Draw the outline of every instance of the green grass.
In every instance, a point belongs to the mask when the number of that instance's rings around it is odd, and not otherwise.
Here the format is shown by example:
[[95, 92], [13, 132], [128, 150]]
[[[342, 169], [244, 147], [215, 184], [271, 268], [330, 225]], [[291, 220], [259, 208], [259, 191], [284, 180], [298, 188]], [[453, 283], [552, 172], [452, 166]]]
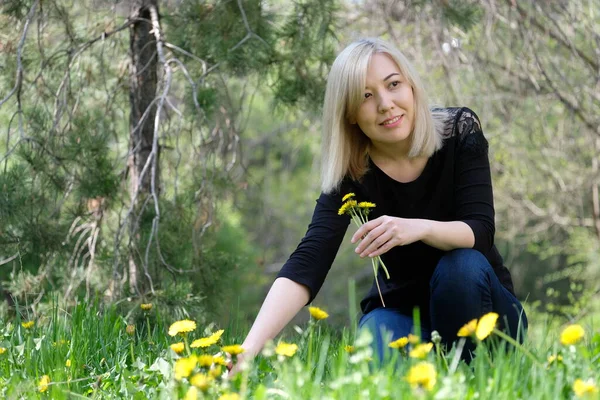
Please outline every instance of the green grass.
[[[535, 318], [531, 319], [529, 338], [521, 349], [503, 345], [494, 333], [477, 348], [475, 358], [470, 367], [462, 362], [452, 369], [455, 349], [442, 356], [433, 350], [422, 360], [411, 359], [397, 351], [382, 367], [374, 367], [369, 360], [372, 356], [369, 335], [359, 334], [356, 339], [349, 330], [337, 331], [329, 327], [326, 320], [312, 321], [284, 340], [298, 345], [299, 350], [291, 358], [274, 354], [275, 343], [266, 346], [264, 354], [256, 358], [246, 370], [231, 380], [218, 377], [212, 381], [206, 392], [198, 391], [198, 398], [212, 399], [233, 391], [248, 399], [391, 399], [420, 397], [434, 399], [564, 399], [576, 397], [572, 387], [576, 379], [594, 379], [597, 386], [600, 373], [600, 334], [588, 323], [583, 323], [586, 333], [584, 340], [573, 347], [559, 344], [560, 331], [555, 320]], [[173, 367], [179, 357], [168, 346], [180, 339], [168, 336], [169, 317], [160, 315], [155, 307], [146, 314], [136, 306], [124, 315], [116, 307], [102, 308], [97, 304], [80, 304], [66, 311], [57, 306], [49, 307], [50, 312], [36, 320], [33, 328], [25, 329], [18, 318], [8, 321], [0, 321], [0, 347], [7, 349], [0, 357], [0, 398], [50, 398], [59, 399], [94, 398], [108, 399], [184, 398], [190, 386], [187, 379], [175, 380]], [[413, 366], [424, 360], [434, 366], [437, 379], [431, 390], [411, 386], [405, 378]], [[217, 330], [217, 326], [199, 327], [187, 337], [189, 343]], [[227, 326], [220, 344], [241, 343], [242, 337], [229, 337]], [[221, 349], [216, 345], [206, 349], [190, 349], [196, 354], [216, 354]], [[43, 375], [48, 375], [51, 382], [45, 392], [39, 392], [39, 382]], [[548, 365], [547, 357], [552, 354], [562, 354], [562, 361]], [[127, 321], [136, 321], [134, 335], [126, 334]], [[351, 354], [343, 349], [346, 345], [355, 346]], [[587, 398], [598, 398], [597, 392]], [[193, 374], [201, 371], [197, 366]]]

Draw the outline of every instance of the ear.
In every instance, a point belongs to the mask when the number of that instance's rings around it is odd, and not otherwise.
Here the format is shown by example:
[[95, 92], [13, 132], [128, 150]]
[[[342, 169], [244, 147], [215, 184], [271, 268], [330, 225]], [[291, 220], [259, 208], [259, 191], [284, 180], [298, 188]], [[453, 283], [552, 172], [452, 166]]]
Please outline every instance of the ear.
[[357, 124], [357, 122], [355, 118], [353, 117], [351, 117], [348, 119], [350, 124], [353, 125]]

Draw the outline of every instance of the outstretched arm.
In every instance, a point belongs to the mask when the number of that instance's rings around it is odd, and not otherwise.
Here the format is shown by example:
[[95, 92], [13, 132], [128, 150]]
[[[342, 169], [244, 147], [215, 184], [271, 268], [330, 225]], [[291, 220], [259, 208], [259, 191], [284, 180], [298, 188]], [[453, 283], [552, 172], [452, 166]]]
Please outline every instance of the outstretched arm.
[[262, 348], [267, 341], [274, 338], [304, 306], [308, 301], [310, 296], [309, 291], [306, 287], [287, 278], [278, 278], [274, 282], [265, 299], [252, 327], [242, 345], [246, 352], [251, 356], [256, 355]]

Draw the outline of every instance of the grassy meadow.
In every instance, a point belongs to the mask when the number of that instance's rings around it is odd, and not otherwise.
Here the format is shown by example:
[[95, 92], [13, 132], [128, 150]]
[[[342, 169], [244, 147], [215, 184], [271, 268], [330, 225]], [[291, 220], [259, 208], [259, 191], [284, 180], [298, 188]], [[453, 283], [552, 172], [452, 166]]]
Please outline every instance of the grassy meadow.
[[445, 354], [435, 343], [417, 343], [412, 336], [392, 343], [392, 358], [380, 367], [373, 365], [370, 334], [349, 329], [335, 330], [328, 325], [326, 310], [312, 309], [309, 322], [264, 347], [263, 353], [233, 378], [227, 376], [227, 364], [240, 350], [241, 336], [231, 336], [229, 327], [198, 326], [192, 318], [175, 322], [150, 303], [132, 305], [127, 313], [114, 306], [104, 309], [97, 304], [81, 303], [69, 311], [57, 306], [48, 307], [49, 313], [34, 320], [11, 319], [0, 323], [0, 397], [8, 399], [74, 399], [81, 398], [104, 399], [325, 399], [391, 399], [412, 398], [435, 399], [543, 399], [598, 398], [598, 378], [600, 374], [600, 333], [592, 318], [561, 325], [556, 317], [531, 318], [528, 338], [522, 347], [499, 345], [501, 332], [494, 329], [495, 319], [490, 315], [463, 328], [464, 340], [476, 340], [478, 344], [474, 361], [469, 365], [458, 361], [457, 346]]

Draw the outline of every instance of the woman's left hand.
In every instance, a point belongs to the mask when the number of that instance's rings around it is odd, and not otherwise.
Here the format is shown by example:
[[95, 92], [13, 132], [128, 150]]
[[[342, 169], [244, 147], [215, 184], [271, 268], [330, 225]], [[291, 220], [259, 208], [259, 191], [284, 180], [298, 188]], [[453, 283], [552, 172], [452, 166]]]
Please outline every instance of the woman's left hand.
[[355, 250], [361, 257], [369, 256], [374, 257], [385, 253], [395, 246], [401, 246], [410, 244], [423, 239], [427, 233], [428, 225], [426, 220], [418, 219], [409, 219], [386, 216], [381, 216], [362, 225], [352, 237], [351, 242], [356, 243], [361, 237], [362, 240]]

